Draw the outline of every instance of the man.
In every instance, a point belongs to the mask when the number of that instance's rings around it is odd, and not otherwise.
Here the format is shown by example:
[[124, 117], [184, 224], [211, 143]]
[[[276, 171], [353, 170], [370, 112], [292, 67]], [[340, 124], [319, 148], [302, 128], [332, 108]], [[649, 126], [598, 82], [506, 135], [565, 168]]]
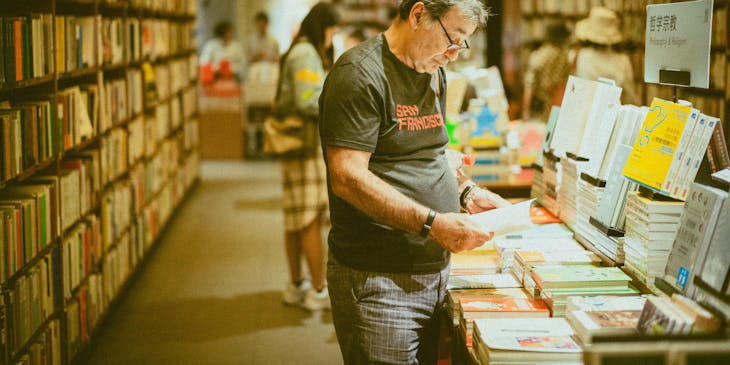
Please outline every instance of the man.
[[275, 62], [278, 61], [279, 55], [279, 46], [277, 40], [268, 33], [269, 18], [266, 13], [260, 12], [255, 15], [255, 32], [251, 33], [247, 40], [247, 51], [249, 63], [252, 64], [256, 62], [265, 61]]
[[446, 86], [442, 67], [457, 58], [459, 52], [468, 47], [467, 38], [489, 15], [480, 0], [406, 0], [401, 3], [398, 16], [388, 30], [348, 51], [337, 61], [326, 81], [320, 100], [320, 130], [327, 168], [332, 228], [328, 239], [330, 254], [327, 273], [335, 327], [345, 364], [436, 364], [438, 333], [438, 311], [444, 300], [450, 254], [480, 246], [493, 237], [460, 212], [460, 189], [462, 207], [474, 212], [509, 204], [498, 196], [475, 187], [472, 183], [459, 181], [449, 166], [445, 152], [448, 140], [442, 113]]

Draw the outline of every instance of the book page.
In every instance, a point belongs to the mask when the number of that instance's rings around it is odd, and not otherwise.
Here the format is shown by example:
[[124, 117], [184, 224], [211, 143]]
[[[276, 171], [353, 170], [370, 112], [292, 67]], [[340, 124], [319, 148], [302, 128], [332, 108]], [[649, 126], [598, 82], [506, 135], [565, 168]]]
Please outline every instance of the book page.
[[530, 217], [530, 209], [532, 202], [536, 199], [532, 199], [520, 203], [475, 214], [469, 216], [470, 219], [482, 226], [486, 232], [494, 232], [495, 236], [503, 235], [509, 233], [530, 228], [533, 225]]

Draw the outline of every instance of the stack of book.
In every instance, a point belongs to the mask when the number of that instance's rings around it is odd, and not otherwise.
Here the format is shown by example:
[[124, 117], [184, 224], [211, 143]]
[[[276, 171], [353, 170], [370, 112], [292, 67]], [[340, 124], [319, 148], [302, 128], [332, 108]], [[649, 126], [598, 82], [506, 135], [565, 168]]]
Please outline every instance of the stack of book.
[[560, 187], [561, 165], [560, 159], [548, 152], [543, 154], [543, 187], [542, 205], [555, 215], [559, 215], [558, 192]]
[[646, 298], [641, 296], [607, 296], [585, 297], [568, 297], [568, 306], [566, 318], [575, 330], [578, 337], [584, 345], [591, 344], [594, 337], [599, 336], [631, 335], [636, 333], [636, 329]]
[[507, 319], [526, 318], [549, 318], [551, 314], [549, 310], [541, 299], [504, 297], [500, 298], [494, 297], [484, 297], [480, 298], [461, 298], [459, 304], [461, 309], [459, 322], [461, 328], [465, 334], [466, 343], [467, 347], [472, 347], [473, 343], [473, 325], [475, 319], [486, 318], [503, 318]]
[[637, 278], [651, 287], [654, 283], [654, 278], [662, 276], [680, 223], [680, 216], [684, 206], [684, 202], [678, 201], [665, 201], [651, 200], [634, 191], [629, 196], [627, 203], [627, 214], [625, 242], [624, 248], [626, 253], [625, 266], [636, 274]]
[[637, 290], [629, 285], [631, 278], [617, 267], [600, 267], [589, 265], [553, 265], [551, 266], [535, 266], [530, 273], [530, 280], [525, 279], [525, 289], [531, 294], [543, 298], [552, 311], [554, 316], [564, 315], [567, 297], [571, 295], [625, 295], [638, 294]]
[[450, 266], [450, 275], [454, 276], [467, 275], [473, 275], [494, 274], [499, 272], [499, 255], [491, 244], [489, 247], [460, 252], [451, 255]]
[[[559, 236], [566, 227], [561, 224], [552, 224], [548, 225], [537, 226], [547, 228], [542, 231], [546, 233], [544, 236], [527, 236], [524, 238], [494, 238], [494, 246], [499, 254], [501, 262], [501, 271], [506, 272], [512, 268], [514, 261], [514, 252], [521, 249], [526, 250], [539, 250], [545, 252], [574, 251], [582, 251], [584, 248], [576, 241], [572, 237], [572, 233], [568, 236]], [[557, 228], [548, 228], [549, 227], [559, 227]]]
[[590, 251], [571, 251], [573, 250], [550, 251], [542, 249], [534, 250], [516, 250], [514, 253], [514, 263], [512, 267], [515, 277], [524, 284], [525, 277], [528, 276], [532, 268], [537, 266], [556, 265], [596, 265], [600, 264], [601, 259]]
[[595, 216], [603, 194], [605, 190], [605, 181], [593, 181], [598, 184], [594, 184], [582, 178], [578, 182], [577, 207], [577, 212], [575, 228], [575, 232], [589, 241], [593, 241], [593, 237], [596, 232], [596, 228], [590, 224], [590, 217]]
[[544, 188], [543, 175], [543, 167], [534, 163], [532, 166], [533, 172], [534, 170], [530, 194], [530, 199], [535, 199], [538, 204], [542, 205], [543, 203]]
[[467, 300], [487, 298], [502, 298], [525, 299], [530, 298], [523, 288], [493, 288], [489, 289], [447, 289], [446, 304], [446, 311], [450, 314], [454, 326], [460, 326], [461, 308], [461, 300]]
[[579, 208], [577, 201], [578, 189], [578, 183], [581, 171], [586, 162], [579, 159], [574, 159], [570, 156], [561, 160], [562, 169], [561, 180], [558, 197], [559, 211], [560, 217], [567, 226], [574, 230], [576, 229], [577, 215]]
[[478, 361], [483, 364], [523, 363], [538, 364], [558, 363], [563, 364], [582, 364], [582, 349], [573, 339], [574, 331], [564, 318], [513, 318], [509, 319], [474, 319], [474, 352]]
[[664, 335], [668, 334], [677, 335], [684, 335], [692, 333], [714, 333], [719, 330], [721, 323], [720, 319], [704, 308], [692, 300], [681, 295], [675, 294], [671, 298], [654, 296], [649, 296], [641, 313], [637, 327], [640, 333], [646, 335]]
[[624, 237], [619, 236], [615, 237], [610, 236], [602, 232], [596, 232], [593, 237], [594, 241], [592, 242], [595, 248], [610, 259], [617, 264], [621, 264], [625, 261], [624, 241]]

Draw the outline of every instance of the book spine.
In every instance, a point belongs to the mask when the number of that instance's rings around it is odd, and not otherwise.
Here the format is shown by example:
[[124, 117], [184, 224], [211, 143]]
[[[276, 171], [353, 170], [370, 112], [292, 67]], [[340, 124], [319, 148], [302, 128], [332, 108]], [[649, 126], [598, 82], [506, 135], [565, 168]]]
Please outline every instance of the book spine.
[[702, 152], [707, 150], [706, 149], [714, 131], [721, 122], [718, 118], [708, 117], [707, 123], [702, 131], [700, 138], [697, 142], [695, 149], [692, 153], [694, 157], [689, 162], [687, 167], [686, 167], [681, 186], [681, 192], [677, 197], [681, 199], [686, 199], [690, 187], [696, 176], [703, 158], [705, 154]]
[[681, 170], [683, 161], [687, 159], [688, 147], [696, 136], [699, 129], [698, 125], [700, 120], [700, 114], [698, 110], [693, 108], [685, 125], [675, 151], [674, 156], [663, 185], [662, 190], [671, 194], [672, 190], [677, 191], [674, 188], [681, 175], [677, 172]]

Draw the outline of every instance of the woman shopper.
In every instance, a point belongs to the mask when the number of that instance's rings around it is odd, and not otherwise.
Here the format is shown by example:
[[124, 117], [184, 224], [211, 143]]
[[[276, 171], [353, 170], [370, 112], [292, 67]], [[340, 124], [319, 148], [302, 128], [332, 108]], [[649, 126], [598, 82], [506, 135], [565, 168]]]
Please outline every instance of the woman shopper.
[[[285, 244], [290, 280], [283, 294], [284, 304], [300, 305], [309, 310], [329, 309], [330, 303], [325, 277], [325, 251], [322, 243], [320, 230], [327, 204], [326, 174], [320, 146], [316, 146], [311, 154], [294, 158], [286, 158], [281, 161], [283, 182], [284, 204]], [[317, 3], [303, 20], [291, 46], [281, 59], [281, 73], [274, 110], [279, 115], [300, 115], [308, 123], [318, 123], [319, 108], [318, 102], [327, 70], [333, 63], [332, 39], [338, 22], [338, 16], [333, 5], [326, 3]], [[302, 256], [307, 263], [310, 279], [305, 277], [302, 267]]]

